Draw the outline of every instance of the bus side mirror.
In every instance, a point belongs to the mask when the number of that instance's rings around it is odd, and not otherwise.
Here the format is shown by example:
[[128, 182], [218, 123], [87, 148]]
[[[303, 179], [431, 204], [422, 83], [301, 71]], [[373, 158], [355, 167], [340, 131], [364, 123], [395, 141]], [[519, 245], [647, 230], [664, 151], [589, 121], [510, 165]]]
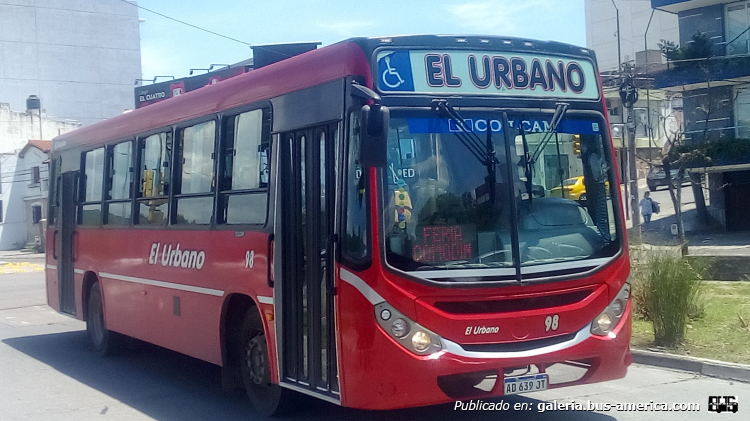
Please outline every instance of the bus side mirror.
[[369, 167], [384, 168], [387, 164], [387, 144], [389, 124], [389, 112], [388, 108], [376, 103], [372, 105], [364, 105], [361, 110], [360, 162], [363, 167]]

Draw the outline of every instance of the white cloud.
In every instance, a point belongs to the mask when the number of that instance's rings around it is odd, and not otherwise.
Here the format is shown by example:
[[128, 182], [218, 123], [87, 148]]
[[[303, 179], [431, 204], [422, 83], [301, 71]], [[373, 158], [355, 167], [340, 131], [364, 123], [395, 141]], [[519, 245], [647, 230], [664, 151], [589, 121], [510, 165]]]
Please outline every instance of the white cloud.
[[356, 36], [360, 36], [369, 29], [374, 27], [373, 22], [358, 20], [360, 21], [347, 19], [347, 20], [324, 22], [318, 22], [317, 27], [334, 33], [338, 36], [346, 38]]
[[448, 6], [447, 11], [452, 14], [458, 24], [479, 31], [509, 33], [516, 31], [519, 23], [527, 24], [533, 21], [533, 17], [542, 14], [548, 14], [554, 7], [552, 0], [528, 0], [521, 2], [514, 0], [489, 0], [485, 1], [476, 1]]

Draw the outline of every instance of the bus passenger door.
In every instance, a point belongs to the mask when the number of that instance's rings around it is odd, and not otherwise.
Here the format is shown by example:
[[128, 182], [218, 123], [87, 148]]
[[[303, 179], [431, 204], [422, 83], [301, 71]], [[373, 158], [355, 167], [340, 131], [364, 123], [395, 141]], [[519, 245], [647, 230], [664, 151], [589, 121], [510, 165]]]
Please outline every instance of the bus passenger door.
[[339, 386], [338, 382], [334, 317], [332, 247], [333, 240], [335, 181], [334, 149], [337, 124], [332, 124], [283, 134], [280, 147], [281, 159], [280, 180], [282, 192], [282, 267], [281, 290], [282, 296], [281, 363], [281, 381], [299, 390], [339, 400]]
[[61, 173], [59, 186], [57, 191], [58, 197], [58, 230], [55, 240], [55, 248], [58, 252], [58, 266], [57, 270], [60, 305], [60, 311], [74, 316], [76, 310], [75, 299], [73, 253], [73, 246], [76, 223], [76, 205], [78, 172]]

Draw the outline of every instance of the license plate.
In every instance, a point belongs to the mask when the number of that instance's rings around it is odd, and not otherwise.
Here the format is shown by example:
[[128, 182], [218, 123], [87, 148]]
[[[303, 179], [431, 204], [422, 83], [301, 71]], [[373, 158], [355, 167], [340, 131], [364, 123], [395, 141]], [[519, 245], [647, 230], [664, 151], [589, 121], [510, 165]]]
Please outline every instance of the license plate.
[[537, 374], [532, 375], [504, 378], [504, 394], [507, 395], [530, 392], [546, 390], [548, 386], [548, 374]]

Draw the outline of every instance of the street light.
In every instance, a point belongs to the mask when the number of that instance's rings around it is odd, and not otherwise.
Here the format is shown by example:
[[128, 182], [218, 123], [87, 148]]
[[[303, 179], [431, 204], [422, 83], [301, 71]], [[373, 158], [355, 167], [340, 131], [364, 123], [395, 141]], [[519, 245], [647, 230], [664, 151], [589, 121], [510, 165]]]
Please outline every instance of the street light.
[[618, 52], [618, 74], [621, 69], [622, 64], [621, 53], [621, 45], [620, 30], [619, 9], [616, 5], [614, 0], [611, 0], [614, 7], [615, 7], [616, 11], [616, 28]]

